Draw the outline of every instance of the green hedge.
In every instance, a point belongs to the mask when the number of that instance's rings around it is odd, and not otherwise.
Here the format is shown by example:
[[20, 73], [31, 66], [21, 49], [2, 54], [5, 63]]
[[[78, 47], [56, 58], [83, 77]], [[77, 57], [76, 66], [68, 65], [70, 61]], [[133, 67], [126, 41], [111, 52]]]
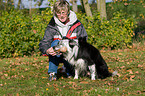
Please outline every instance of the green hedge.
[[124, 14], [125, 12], [127, 17], [128, 15], [126, 14], [129, 14], [137, 18], [140, 18], [140, 14], [141, 15], [145, 16], [145, 9], [144, 11], [145, 7], [144, 9], [145, 2], [142, 0], [130, 0], [132, 1], [128, 0], [129, 1], [125, 0], [127, 1], [122, 2], [124, 1], [113, 3], [114, 2], [108, 3], [107, 4], [107, 8], [106, 12], [107, 10], [107, 15], [108, 19], [112, 18], [113, 17], [113, 13], [121, 10], [122, 10]]
[[[28, 55], [36, 54], [40, 53], [38, 44], [43, 37], [46, 28], [52, 16], [51, 10], [47, 9], [46, 10], [41, 12], [42, 13], [35, 14], [37, 13], [32, 14], [29, 16], [26, 14], [21, 10], [12, 10], [8, 13], [9, 12], [4, 12], [2, 13], [2, 17], [0, 19], [0, 58], [8, 57], [12, 57]], [[132, 17], [126, 18], [125, 20], [123, 13], [114, 13], [114, 17], [109, 21], [105, 20], [102, 24], [100, 21], [100, 16], [98, 13], [94, 12], [93, 18], [87, 17], [83, 14], [79, 13], [77, 14], [78, 18], [83, 24], [84, 25], [89, 36], [88, 41], [89, 42], [99, 48], [105, 47], [106, 48], [121, 48], [124, 46], [128, 46], [129, 48], [128, 44], [132, 43], [133, 29], [135, 24]]]
[[39, 42], [42, 38], [46, 27], [52, 16], [49, 10], [46, 10], [45, 15], [43, 11], [41, 14], [32, 14], [32, 16], [29, 16], [22, 12], [24, 11], [21, 10], [12, 10], [8, 13], [9, 12], [3, 12], [2, 16], [0, 19], [0, 57], [7, 57], [18, 56], [31, 55], [31, 54], [39, 52], [39, 45], [38, 47]]
[[[130, 16], [130, 18], [128, 15], [128, 18], [125, 18], [125, 14], [120, 12], [117, 12], [113, 14], [113, 18], [108, 21], [109, 20], [103, 20], [105, 21], [101, 22], [100, 15], [98, 13], [94, 12], [93, 18], [89, 18], [84, 16], [84, 18], [80, 18], [83, 23], [84, 24], [85, 24], [85, 27], [89, 36], [88, 40], [91, 44], [95, 45], [99, 49], [103, 47], [106, 48], [112, 48], [110, 49], [118, 48], [122, 48], [127, 47], [131, 48], [132, 40], [133, 35], [134, 37], [134, 31], [133, 31], [136, 26], [136, 22], [134, 18]], [[87, 20], [89, 20], [89, 22], [86, 21]], [[88, 22], [87, 23], [86, 23], [84, 22]], [[79, 17], [81, 17], [80, 15]]]

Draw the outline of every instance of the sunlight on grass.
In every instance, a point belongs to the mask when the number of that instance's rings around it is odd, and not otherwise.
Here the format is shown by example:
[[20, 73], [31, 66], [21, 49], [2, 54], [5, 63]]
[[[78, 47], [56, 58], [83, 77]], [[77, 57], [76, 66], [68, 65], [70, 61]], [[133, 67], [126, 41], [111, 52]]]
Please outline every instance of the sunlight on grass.
[[[72, 96], [76, 95], [83, 96], [109, 96], [128, 95], [126, 96], [138, 95], [142, 96], [145, 95], [145, 83], [145, 60], [144, 62], [145, 54], [145, 49], [144, 47], [140, 48], [121, 50], [105, 51], [101, 50], [101, 53], [106, 61], [108, 65], [111, 72], [117, 70], [118, 72], [117, 76], [113, 77], [105, 78], [107, 79], [91, 81], [90, 78], [86, 77], [80, 77], [77, 81], [72, 78], [69, 79], [64, 77], [60, 77], [57, 81], [51, 81], [53, 82], [48, 81], [48, 76], [47, 72], [48, 68], [48, 57], [26, 57], [2, 59], [0, 59], [0, 65], [1, 63], [0, 72], [0, 91], [2, 96], [4, 95], [21, 96], [25, 96], [27, 95], [32, 96], [36, 95], [37, 96], [54, 96], [58, 95], [59, 96], [63, 95], [68, 96]], [[59, 65], [62, 66], [62, 64]]]

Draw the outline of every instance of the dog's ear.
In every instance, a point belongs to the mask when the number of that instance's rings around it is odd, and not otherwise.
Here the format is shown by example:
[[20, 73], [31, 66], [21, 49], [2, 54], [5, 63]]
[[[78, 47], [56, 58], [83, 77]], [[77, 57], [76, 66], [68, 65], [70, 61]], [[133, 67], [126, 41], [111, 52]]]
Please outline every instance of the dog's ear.
[[86, 39], [88, 38], [84, 37], [81, 37], [78, 39], [80, 44], [80, 42], [87, 42]]
[[69, 45], [72, 49], [76, 44], [77, 46], [77, 42], [75, 40], [71, 39], [69, 41]]
[[61, 40], [67, 39], [69, 38], [65, 36], [61, 38], [63, 39]]

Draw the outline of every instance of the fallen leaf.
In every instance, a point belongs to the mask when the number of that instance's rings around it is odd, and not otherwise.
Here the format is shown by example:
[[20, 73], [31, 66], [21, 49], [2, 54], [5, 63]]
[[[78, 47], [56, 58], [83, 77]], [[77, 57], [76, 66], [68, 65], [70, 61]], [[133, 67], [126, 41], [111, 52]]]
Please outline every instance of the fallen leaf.
[[50, 68], [48, 67], [50, 66], [46, 66], [46, 69]]
[[21, 75], [22, 78], [25, 78], [23, 77], [25, 76]]
[[105, 89], [105, 93], [108, 93], [109, 89]]
[[73, 82], [71, 82], [71, 81], [67, 83], [75, 85], [77, 83]]
[[17, 93], [16, 96], [19, 96], [19, 93]]
[[86, 93], [88, 91], [86, 90], [82, 91]]
[[143, 67], [143, 65], [138, 64], [138, 67]]
[[38, 58], [34, 58], [34, 60], [38, 60]]
[[50, 85], [48, 82], [47, 85]]
[[117, 76], [120, 77], [122, 75], [118, 73], [117, 72]]
[[82, 81], [79, 83], [84, 84], [88, 84], [88, 82], [86, 81]]
[[42, 79], [45, 79], [49, 77], [47, 77], [42, 77]]
[[109, 86], [112, 84], [108, 83]]
[[95, 89], [95, 92], [97, 92], [97, 89]]
[[111, 80], [114, 80], [113, 76], [112, 78], [111, 76]]
[[0, 72], [0, 76], [1, 75], [4, 73]]
[[132, 70], [131, 69], [126, 71], [130, 73], [128, 74], [133, 74]]
[[12, 71], [15, 71], [15, 69], [12, 69]]
[[25, 68], [25, 71], [29, 70], [27, 69], [29, 68]]
[[61, 79], [64, 79], [64, 77], [61, 77]]
[[126, 67], [124, 66], [119, 67], [122, 69]]
[[56, 88], [54, 89], [58, 91], [59, 89], [60, 88]]
[[5, 74], [3, 75], [7, 77], [8, 75], [9, 74]]
[[141, 90], [140, 92], [138, 89], [137, 94], [141, 94]]
[[38, 32], [35, 30], [33, 30], [34, 34], [36, 34]]
[[140, 72], [137, 71], [134, 73], [138, 74]]
[[129, 81], [127, 76], [125, 75], [123, 78], [123, 80], [125, 80]]
[[0, 86], [3, 86], [3, 84], [0, 84]]
[[121, 53], [117, 54], [120, 55], [124, 55]]
[[119, 91], [119, 88], [116, 88], [117, 91]]
[[131, 75], [130, 78], [131, 81], [135, 81], [134, 80], [133, 78], [135, 77], [135, 75]]

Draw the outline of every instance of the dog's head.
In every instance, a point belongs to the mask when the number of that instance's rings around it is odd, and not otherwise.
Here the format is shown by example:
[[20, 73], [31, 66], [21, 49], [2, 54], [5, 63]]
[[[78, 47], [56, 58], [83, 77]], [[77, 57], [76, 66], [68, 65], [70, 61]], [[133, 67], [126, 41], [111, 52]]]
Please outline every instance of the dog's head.
[[78, 46], [78, 40], [71, 39], [67, 39], [65, 38], [61, 40], [57, 43], [59, 44], [53, 47], [54, 50], [59, 50], [59, 51], [64, 53], [68, 52], [72, 52], [73, 48], [76, 46]]

